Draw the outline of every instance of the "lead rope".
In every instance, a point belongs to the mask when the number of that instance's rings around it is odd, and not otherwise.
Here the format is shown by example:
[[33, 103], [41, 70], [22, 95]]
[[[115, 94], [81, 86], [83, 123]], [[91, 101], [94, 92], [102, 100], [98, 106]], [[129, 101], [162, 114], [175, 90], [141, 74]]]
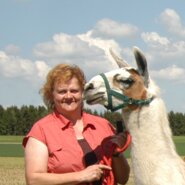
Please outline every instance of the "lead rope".
[[[110, 142], [110, 138], [106, 138], [102, 143], [102, 148], [103, 157], [101, 161], [98, 163], [102, 164], [107, 165], [111, 167], [112, 165], [112, 157], [115, 150], [119, 153], [121, 153], [125, 151], [129, 146], [131, 142], [131, 136], [128, 131], [125, 131], [126, 139], [125, 145], [121, 148], [115, 144], [113, 142], [110, 148], [110, 150], [108, 154], [106, 154], [106, 150], [107, 142]], [[114, 185], [115, 183], [114, 175], [112, 170], [110, 171], [105, 171], [104, 174], [102, 181], [102, 182], [105, 181], [107, 185]], [[123, 132], [123, 127], [122, 122], [121, 124], [120, 121], [116, 123], [117, 125], [117, 133]], [[122, 124], [122, 128], [121, 126]]]

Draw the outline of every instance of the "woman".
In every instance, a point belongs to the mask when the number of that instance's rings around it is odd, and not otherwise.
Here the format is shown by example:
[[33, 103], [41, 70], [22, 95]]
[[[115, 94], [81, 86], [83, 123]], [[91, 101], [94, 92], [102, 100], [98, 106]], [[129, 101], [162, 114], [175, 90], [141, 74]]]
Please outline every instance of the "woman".
[[124, 146], [125, 140], [121, 134], [117, 136], [114, 135], [114, 129], [108, 121], [100, 117], [88, 114], [83, 111], [83, 93], [85, 82], [85, 78], [83, 73], [77, 66], [65, 64], [60, 64], [53, 68], [48, 74], [46, 82], [41, 90], [43, 97], [43, 99], [47, 107], [53, 111], [51, 113], [34, 124], [27, 136], [23, 140], [23, 145], [25, 148], [25, 172], [27, 185], [39, 185], [86, 184], [90, 183], [99, 184], [106, 184], [105, 179], [103, 182], [102, 177], [105, 171], [113, 170], [116, 183], [124, 184], [127, 182], [129, 175], [129, 166], [126, 160], [122, 154], [112, 157], [112, 167], [102, 164], [97, 163], [102, 159], [103, 154], [101, 148], [101, 144], [104, 139], [110, 136], [112, 141], [116, 143], [120, 146]]

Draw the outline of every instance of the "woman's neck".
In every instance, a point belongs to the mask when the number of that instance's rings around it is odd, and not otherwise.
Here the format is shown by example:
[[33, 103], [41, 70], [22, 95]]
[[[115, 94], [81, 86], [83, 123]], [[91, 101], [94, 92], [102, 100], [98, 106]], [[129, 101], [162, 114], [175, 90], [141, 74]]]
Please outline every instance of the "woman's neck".
[[79, 121], [77, 120], [81, 120], [82, 118], [82, 113], [81, 112], [79, 113], [75, 113], [63, 114], [66, 118], [70, 120], [74, 125]]
[[83, 120], [81, 119], [79, 120], [77, 120], [75, 124], [74, 123], [73, 127], [75, 131], [76, 137], [79, 141], [79, 139], [83, 139], [84, 138], [83, 135], [83, 128], [84, 128], [83, 124]]
[[69, 120], [75, 125], [77, 121], [82, 119], [82, 110], [78, 110], [80, 111], [68, 112], [62, 112], [61, 114], [66, 118]]

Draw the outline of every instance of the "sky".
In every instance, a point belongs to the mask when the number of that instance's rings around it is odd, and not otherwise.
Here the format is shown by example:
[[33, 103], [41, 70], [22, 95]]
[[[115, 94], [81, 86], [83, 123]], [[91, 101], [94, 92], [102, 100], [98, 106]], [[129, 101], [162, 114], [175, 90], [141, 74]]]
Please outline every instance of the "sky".
[[[39, 91], [45, 81], [46, 75], [51, 68], [60, 63], [76, 64], [83, 70], [86, 76], [87, 80], [100, 73], [112, 70], [118, 68], [108, 53], [109, 48], [112, 48], [119, 56], [123, 58], [130, 64], [136, 66], [132, 50], [134, 45], [139, 47], [146, 56], [148, 64], [150, 76], [160, 88], [161, 92], [161, 96], [165, 102], [168, 111], [180, 112], [185, 113], [185, 16], [184, 12], [185, 0], [165, 0], [157, 1], [141, 0], [137, 1], [133, 0], [1, 0], [0, 3], [0, 98], [0, 104], [4, 107], [14, 106], [32, 105], [36, 106], [43, 105], [42, 97], [40, 96]], [[99, 106], [89, 106], [93, 109], [99, 109]]]

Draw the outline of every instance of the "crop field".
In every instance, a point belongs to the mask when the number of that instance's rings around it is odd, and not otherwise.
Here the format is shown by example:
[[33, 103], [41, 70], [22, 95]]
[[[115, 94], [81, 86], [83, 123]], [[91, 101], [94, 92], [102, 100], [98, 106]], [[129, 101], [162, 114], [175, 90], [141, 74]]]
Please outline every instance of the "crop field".
[[[21, 145], [22, 140], [24, 136], [0, 136], [0, 174], [1, 176], [0, 185], [25, 185], [24, 168], [24, 160], [23, 155], [24, 157], [24, 151]], [[175, 144], [177, 148], [177, 152], [182, 156], [185, 156], [185, 136], [175, 136], [174, 139]], [[133, 185], [133, 179], [132, 168], [130, 176], [129, 181], [126, 185]], [[128, 158], [129, 164], [130, 162], [129, 148], [124, 155]]]
[[0, 171], [1, 177], [0, 184], [3, 185], [25, 185], [24, 170], [24, 159], [19, 157], [0, 157]]

